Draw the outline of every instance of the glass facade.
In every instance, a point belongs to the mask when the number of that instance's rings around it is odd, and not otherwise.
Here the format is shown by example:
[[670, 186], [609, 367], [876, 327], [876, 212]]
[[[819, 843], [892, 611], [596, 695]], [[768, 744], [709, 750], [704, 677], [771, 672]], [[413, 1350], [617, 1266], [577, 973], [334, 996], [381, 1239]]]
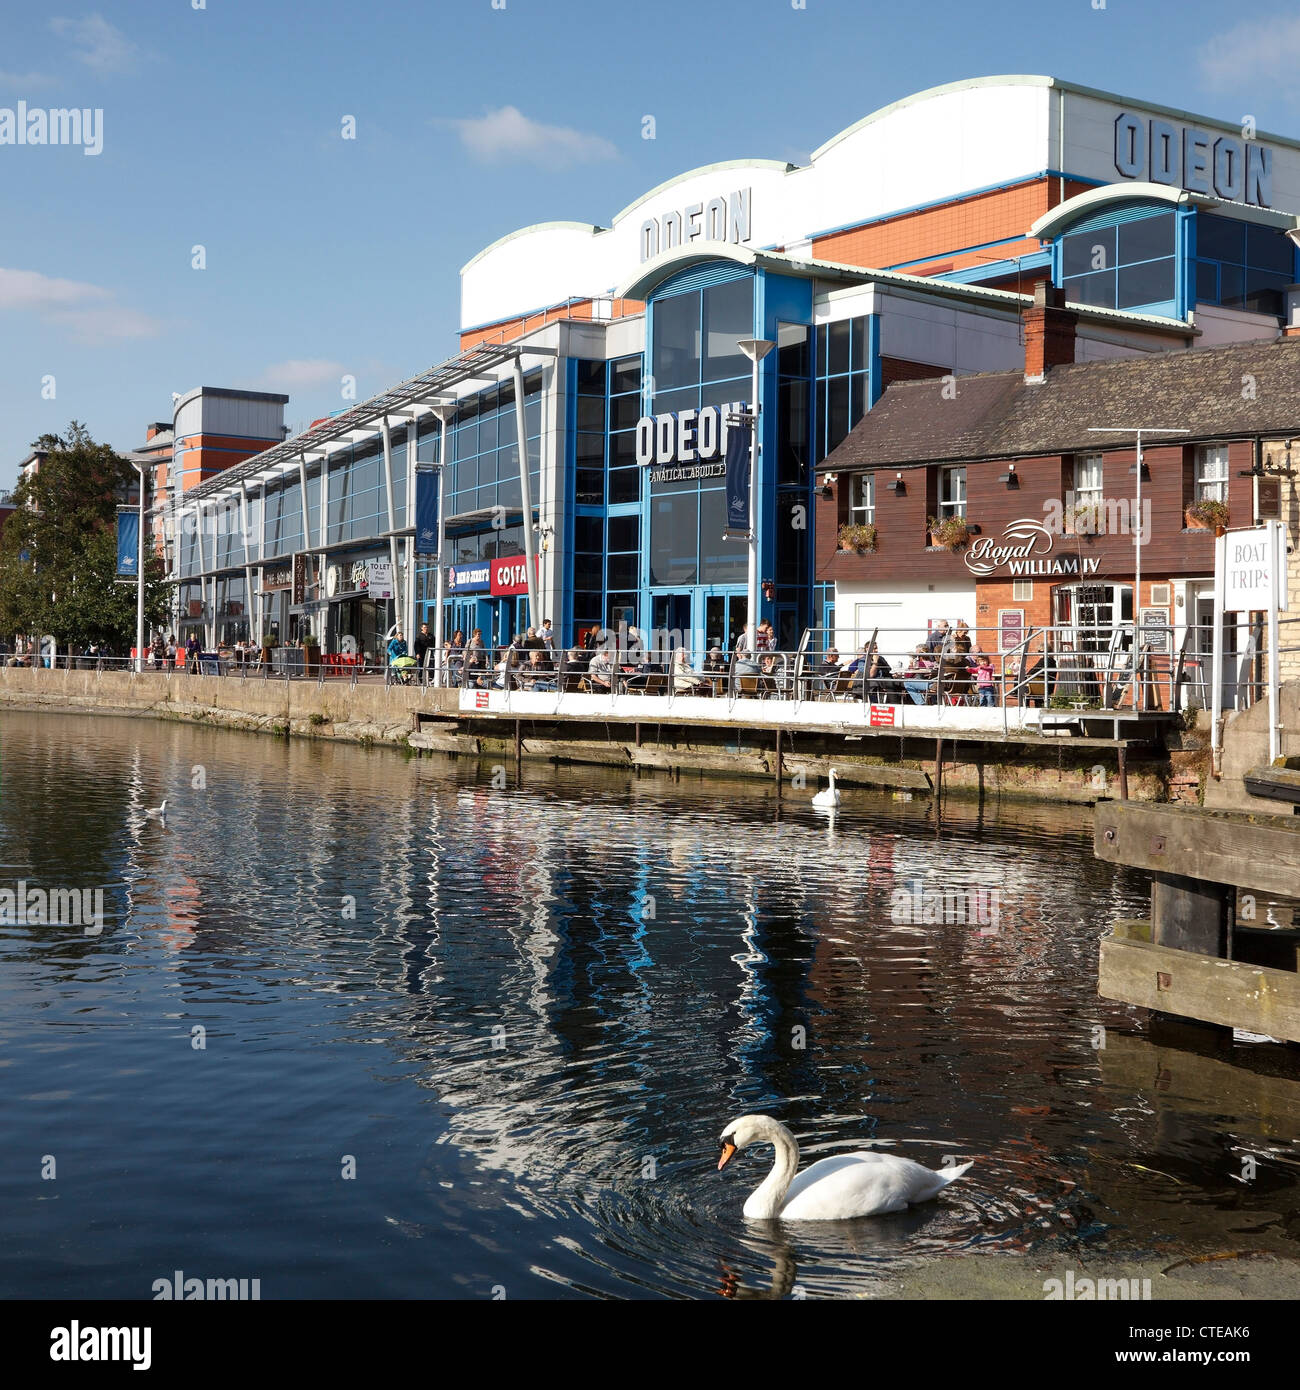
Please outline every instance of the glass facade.
[[1058, 283], [1063, 285], [1070, 301], [1099, 307], [1170, 315], [1185, 314], [1198, 302], [1276, 316], [1284, 314], [1285, 289], [1296, 279], [1296, 249], [1280, 229], [1201, 210], [1176, 212], [1163, 205], [1144, 206], [1126, 203], [1077, 224], [1057, 240]]
[[1130, 219], [1070, 232], [1061, 238], [1061, 277], [1070, 302], [1115, 309], [1153, 308], [1174, 303], [1176, 296], [1176, 217], [1173, 211], [1157, 209], [1130, 211]]
[[1283, 233], [1275, 229], [1202, 212], [1196, 218], [1195, 298], [1201, 302], [1280, 316], [1284, 313], [1285, 289], [1295, 281], [1295, 248]]
[[860, 316], [819, 326], [817, 330], [817, 350], [816, 421], [814, 459], [819, 464], [847, 435], [867, 410], [869, 371], [869, 334], [867, 317]]

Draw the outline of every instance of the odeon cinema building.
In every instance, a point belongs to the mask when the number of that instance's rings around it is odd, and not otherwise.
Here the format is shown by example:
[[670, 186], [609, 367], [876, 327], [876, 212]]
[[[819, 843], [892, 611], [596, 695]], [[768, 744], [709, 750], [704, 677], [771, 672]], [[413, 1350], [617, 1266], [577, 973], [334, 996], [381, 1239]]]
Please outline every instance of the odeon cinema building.
[[[1025, 369], [1027, 322], [1046, 296], [1073, 311], [1072, 359], [1081, 362], [1282, 337], [1297, 271], [1300, 142], [1037, 75], [969, 79], [900, 99], [833, 136], [803, 165], [747, 157], [694, 169], [649, 190], [602, 225], [568, 220], [527, 226], [493, 241], [462, 269], [460, 354], [202, 484], [189, 506], [242, 511], [245, 527], [209, 543], [200, 527], [182, 548], [182, 612], [202, 610], [215, 639], [231, 602], [284, 634], [311, 625], [330, 650], [349, 636], [368, 645], [392, 623], [433, 622], [440, 594], [445, 630], [481, 628], [487, 642], [504, 643], [528, 621], [526, 550], [535, 554], [536, 617], [549, 616], [566, 644], [591, 627], [679, 630], [695, 646], [729, 643], [747, 622], [747, 544], [727, 538], [724, 454], [732, 418], [751, 404], [754, 374], [743, 341], [773, 342], [757, 369], [760, 449], [753, 463], [761, 609], [789, 648], [807, 627], [834, 627], [835, 581], [817, 576], [815, 531], [829, 455], [893, 382]], [[422, 464], [441, 464], [442, 565], [415, 536], [415, 479]], [[908, 581], [915, 603], [958, 617], [974, 587], [957, 574], [937, 585]], [[375, 559], [391, 562], [392, 598], [366, 589]], [[528, 465], [526, 502], [517, 448], [522, 419]], [[935, 496], [935, 512], [952, 511], [963, 499]]]

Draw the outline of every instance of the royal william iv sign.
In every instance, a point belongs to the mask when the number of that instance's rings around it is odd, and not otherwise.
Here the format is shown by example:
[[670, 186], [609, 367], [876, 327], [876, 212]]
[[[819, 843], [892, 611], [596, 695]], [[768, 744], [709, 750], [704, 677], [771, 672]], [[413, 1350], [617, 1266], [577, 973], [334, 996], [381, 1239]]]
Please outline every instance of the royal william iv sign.
[[985, 577], [1003, 569], [1011, 576], [1022, 577], [1091, 574], [1098, 572], [1101, 559], [1054, 552], [1054, 535], [1047, 525], [1033, 518], [1022, 518], [1009, 523], [1000, 537], [977, 537], [969, 546], [963, 558], [967, 568], [975, 575]]
[[727, 404], [643, 417], [638, 422], [636, 433], [636, 457], [639, 465], [652, 466], [649, 477], [651, 484], [706, 477], [725, 476], [725, 459], [731, 418], [744, 412], [744, 402]]

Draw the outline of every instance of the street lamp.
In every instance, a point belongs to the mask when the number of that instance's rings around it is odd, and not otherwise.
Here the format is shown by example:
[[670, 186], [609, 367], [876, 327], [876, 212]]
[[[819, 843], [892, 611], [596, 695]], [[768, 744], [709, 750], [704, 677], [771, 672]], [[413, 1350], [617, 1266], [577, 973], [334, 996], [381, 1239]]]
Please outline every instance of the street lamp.
[[1139, 709], [1143, 703], [1141, 689], [1137, 682], [1137, 661], [1140, 649], [1141, 631], [1141, 603], [1142, 517], [1143, 435], [1185, 435], [1191, 431], [1183, 428], [1123, 427], [1090, 427], [1089, 432], [1118, 433], [1133, 434], [1136, 439], [1136, 509], [1134, 522], [1135, 528], [1135, 575], [1133, 599], [1134, 607], [1134, 709]]
[[747, 642], [749, 654], [752, 660], [757, 658], [756, 633], [759, 597], [758, 536], [758, 470], [761, 447], [759, 432], [759, 364], [777, 344], [772, 339], [739, 339], [737, 346], [752, 363], [752, 386], [750, 408], [751, 447], [749, 489], [749, 535], [747, 605]]
[[443, 556], [445, 537], [444, 481], [448, 458], [448, 431], [457, 409], [457, 402], [453, 399], [433, 404], [433, 413], [440, 425], [440, 437], [438, 479], [438, 535], [435, 571], [435, 686], [441, 686], [444, 678], [444, 583]]

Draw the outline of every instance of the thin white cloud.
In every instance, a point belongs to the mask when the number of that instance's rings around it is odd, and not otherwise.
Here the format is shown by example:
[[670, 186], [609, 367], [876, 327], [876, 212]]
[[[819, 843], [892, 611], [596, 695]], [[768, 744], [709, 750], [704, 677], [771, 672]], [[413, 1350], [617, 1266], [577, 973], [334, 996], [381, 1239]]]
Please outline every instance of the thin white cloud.
[[30, 312], [47, 322], [63, 327], [79, 340], [92, 344], [155, 336], [162, 332], [164, 325], [160, 319], [117, 303], [111, 290], [85, 282], [47, 276], [39, 272], [0, 267], [0, 311]]
[[68, 39], [74, 50], [74, 56], [91, 69], [102, 74], [127, 72], [136, 64], [137, 46], [118, 29], [96, 12], [82, 19], [58, 17], [50, 20], [50, 28], [56, 35]]
[[1295, 101], [1297, 72], [1300, 68], [1300, 17], [1279, 16], [1258, 16], [1210, 39], [1199, 52], [1201, 71], [1207, 86], [1216, 91], [1248, 91], [1268, 90]]
[[261, 375], [261, 384], [266, 387], [290, 391], [306, 391], [327, 386], [337, 387], [348, 370], [343, 363], [326, 359], [291, 359], [267, 367]]
[[0, 88], [12, 89], [16, 91], [26, 91], [51, 85], [54, 79], [48, 75], [33, 71], [25, 73], [14, 73], [6, 71], [0, 71]]
[[548, 125], [527, 117], [514, 106], [505, 106], [475, 118], [450, 119], [447, 123], [456, 130], [463, 146], [471, 156], [485, 163], [532, 162], [554, 169], [618, 158], [616, 145], [603, 137], [567, 127]]

